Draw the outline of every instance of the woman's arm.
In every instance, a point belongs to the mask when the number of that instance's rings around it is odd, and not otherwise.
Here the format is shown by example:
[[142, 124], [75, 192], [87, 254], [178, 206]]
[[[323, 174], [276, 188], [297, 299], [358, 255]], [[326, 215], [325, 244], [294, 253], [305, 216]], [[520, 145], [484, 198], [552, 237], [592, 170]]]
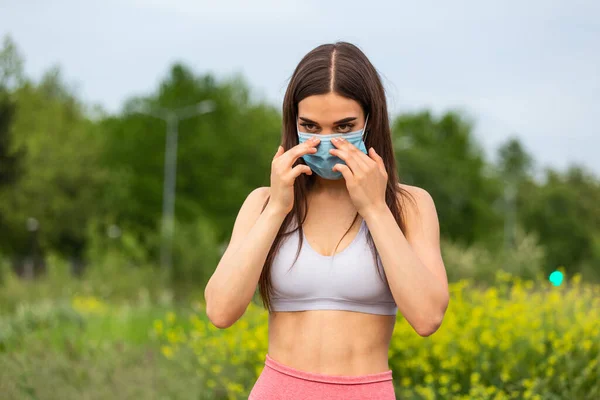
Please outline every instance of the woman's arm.
[[262, 207], [270, 192], [269, 187], [260, 187], [250, 193], [241, 208], [235, 222], [230, 242], [215, 271], [209, 280], [205, 289], [206, 310], [209, 320], [217, 327], [223, 329], [232, 325], [243, 315], [255, 292], [265, 260], [284, 219], [286, 214], [268, 205], [261, 214]]
[[406, 220], [406, 236], [399, 228], [391, 212], [387, 206], [369, 210], [364, 217], [380, 255], [390, 288], [399, 310], [419, 335], [428, 336], [435, 332], [440, 326], [449, 302], [449, 294], [447, 276], [441, 254], [439, 232], [439, 223], [435, 206], [433, 200], [427, 191], [418, 187], [403, 185], [414, 196], [416, 205], [407, 200], [404, 205]]
[[[254, 294], [267, 256], [286, 216], [293, 208], [295, 179], [302, 174], [312, 175], [312, 171], [306, 164], [293, 165], [303, 155], [315, 153], [319, 140], [314, 138], [297, 145], [286, 151], [282, 145], [279, 146], [271, 164], [270, 187], [261, 187], [250, 193], [241, 208], [235, 222], [230, 243], [205, 289], [205, 295], [207, 314], [212, 323], [219, 328], [227, 328], [237, 321], [244, 313]], [[262, 206], [270, 195], [270, 201], [261, 214]]]
[[393, 297], [400, 311], [417, 333], [425, 337], [435, 332], [440, 326], [449, 302], [449, 292], [445, 268], [441, 255], [438, 218], [433, 200], [426, 190], [414, 186], [402, 185], [414, 198], [416, 204], [402, 202], [399, 193], [397, 199], [405, 211], [406, 221], [406, 236], [399, 227], [385, 199], [388, 176], [383, 158], [371, 147], [366, 155], [352, 144], [340, 137], [331, 141], [337, 148], [328, 150], [332, 155], [340, 156], [347, 164], [336, 164], [333, 168], [343, 174], [352, 201], [367, 223], [382, 262]]

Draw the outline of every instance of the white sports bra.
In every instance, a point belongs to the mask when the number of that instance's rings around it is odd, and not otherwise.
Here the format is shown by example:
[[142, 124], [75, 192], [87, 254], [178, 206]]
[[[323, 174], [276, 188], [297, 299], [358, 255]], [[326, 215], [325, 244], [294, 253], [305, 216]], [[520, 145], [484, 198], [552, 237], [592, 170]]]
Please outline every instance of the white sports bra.
[[377, 272], [371, 250], [366, 239], [368, 228], [366, 223], [363, 219], [358, 234], [348, 246], [333, 256], [325, 256], [312, 249], [304, 235], [302, 247], [296, 262], [292, 267], [297, 251], [300, 234], [297, 232], [284, 238], [271, 266], [271, 279], [273, 287], [271, 302], [273, 311], [336, 310], [344, 310], [383, 315], [396, 315], [398, 309], [393, 298], [381, 262], [376, 263], [381, 272]]

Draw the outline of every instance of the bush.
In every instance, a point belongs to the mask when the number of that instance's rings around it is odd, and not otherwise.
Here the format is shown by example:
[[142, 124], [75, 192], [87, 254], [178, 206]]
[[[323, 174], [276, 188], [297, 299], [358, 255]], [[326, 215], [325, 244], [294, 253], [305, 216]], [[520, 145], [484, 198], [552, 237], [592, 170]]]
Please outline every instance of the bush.
[[475, 244], [467, 248], [447, 240], [442, 240], [442, 253], [449, 281], [456, 282], [465, 279], [471, 279], [478, 283], [495, 284], [497, 271], [503, 271], [524, 279], [534, 279], [544, 272], [544, 263], [545, 255], [544, 248], [539, 243], [537, 235], [518, 229], [517, 231], [515, 247], [507, 252], [491, 250], [481, 244]]
[[195, 382], [195, 373], [168, 362], [161, 354], [158, 344], [149, 337], [153, 321], [165, 313], [167, 309], [161, 306], [141, 303], [112, 304], [91, 296], [76, 295], [69, 301], [55, 302], [49, 299], [35, 304], [20, 304], [14, 313], [0, 317], [0, 393], [3, 400], [33, 398], [42, 400], [109, 399], [148, 399], [152, 398], [203, 399], [201, 389]]
[[[451, 284], [451, 301], [442, 327], [432, 336], [425, 338], [418, 336], [400, 314], [394, 330], [389, 356], [397, 395], [403, 399], [576, 399], [600, 399], [600, 287], [581, 284], [579, 275], [558, 287], [553, 286], [541, 275], [537, 281], [519, 279], [500, 271], [495, 279], [499, 284], [484, 290], [476, 288], [472, 281], [464, 280]], [[155, 322], [155, 333], [163, 342], [162, 354], [178, 365], [186, 364], [196, 369], [200, 382], [214, 398], [245, 399], [262, 370], [268, 343], [267, 312], [252, 302], [243, 317], [230, 328], [221, 331], [209, 323], [202, 309], [187, 315], [169, 313], [167, 317]]]
[[21, 344], [23, 339], [28, 335], [37, 331], [56, 328], [65, 324], [72, 324], [76, 325], [82, 323], [80, 315], [73, 310], [68, 304], [60, 303], [54, 303], [50, 301], [44, 301], [36, 304], [20, 304], [12, 315], [0, 317], [0, 352], [13, 350]]
[[178, 285], [186, 284], [198, 287], [204, 287], [217, 265], [220, 255], [215, 230], [208, 219], [199, 219], [194, 222], [178, 225], [175, 234], [173, 250], [173, 281]]
[[[113, 272], [124, 271], [138, 275], [145, 287], [153, 283], [145, 279], [149, 276], [153, 277], [160, 267], [159, 263], [160, 231], [144, 235], [144, 242], [125, 229], [121, 230], [115, 226], [111, 226], [106, 229], [111, 235], [107, 234], [98, 224], [92, 224], [88, 233], [88, 244], [86, 258], [91, 261], [90, 275], [100, 276], [106, 274], [113, 276]], [[188, 294], [189, 290], [196, 290], [200, 287], [204, 287], [219, 261], [220, 253], [214, 227], [208, 218], [199, 218], [190, 222], [177, 221], [174, 233], [172, 253], [172, 270], [158, 272], [164, 279], [160, 281], [177, 289], [175, 294], [184, 296]]]
[[22, 279], [11, 272], [5, 275], [5, 279], [0, 291], [0, 313], [12, 313], [22, 304], [35, 304], [45, 301], [59, 302], [63, 301], [70, 302], [75, 295], [94, 296], [114, 303], [132, 301], [140, 301], [165, 304], [169, 304], [172, 300], [172, 291], [165, 273], [149, 266], [138, 266], [130, 263], [116, 252], [112, 251], [107, 251], [97, 264], [89, 265], [81, 277], [72, 276], [69, 264], [60, 258], [52, 254], [47, 257], [47, 273], [31, 281]]
[[484, 290], [476, 290], [468, 280], [451, 285], [451, 303], [442, 327], [434, 336], [427, 338], [416, 337], [404, 321], [396, 326], [390, 351], [392, 368], [400, 381], [399, 393], [405, 398], [437, 398], [432, 393], [438, 393], [442, 398], [473, 399], [518, 399], [547, 398], [594, 399], [600, 397], [600, 382], [597, 377], [600, 372], [600, 286], [581, 285], [579, 276], [574, 277], [570, 283], [560, 287], [552, 287], [542, 275], [535, 281], [524, 281], [499, 271], [497, 279], [500, 284]]

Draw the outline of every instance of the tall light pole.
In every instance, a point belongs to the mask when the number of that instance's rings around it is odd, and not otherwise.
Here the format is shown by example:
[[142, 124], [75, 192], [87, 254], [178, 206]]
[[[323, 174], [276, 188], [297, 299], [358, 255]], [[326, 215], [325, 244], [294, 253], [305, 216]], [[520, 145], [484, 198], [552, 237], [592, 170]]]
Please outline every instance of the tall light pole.
[[515, 243], [516, 213], [516, 206], [517, 186], [513, 175], [509, 174], [508, 178], [505, 178], [504, 193], [505, 206], [504, 213], [505, 211], [504, 228], [504, 247], [506, 252], [514, 250]]
[[195, 116], [212, 112], [215, 108], [215, 102], [207, 100], [194, 105], [173, 110], [161, 108], [157, 108], [149, 111], [145, 110], [135, 110], [135, 112], [161, 119], [166, 122], [167, 128], [164, 167], [163, 202], [161, 232], [160, 263], [163, 268], [170, 271], [172, 266], [172, 244], [174, 229], [174, 210], [175, 200], [177, 152], [178, 140], [178, 129], [179, 121], [185, 119]]
[[37, 233], [39, 226], [38, 220], [32, 217], [28, 217], [26, 225], [27, 229], [30, 233], [30, 252], [29, 256], [26, 261], [24, 268], [24, 277], [27, 279], [33, 279], [35, 274], [36, 255], [37, 245]]

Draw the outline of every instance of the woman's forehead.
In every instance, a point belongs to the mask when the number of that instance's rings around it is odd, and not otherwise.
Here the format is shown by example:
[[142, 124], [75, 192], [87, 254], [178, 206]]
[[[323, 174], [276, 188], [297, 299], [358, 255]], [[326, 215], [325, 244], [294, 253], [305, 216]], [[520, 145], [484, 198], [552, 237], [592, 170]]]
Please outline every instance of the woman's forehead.
[[334, 93], [330, 93], [322, 95], [315, 95], [307, 97], [298, 103], [298, 116], [306, 118], [323, 124], [332, 123], [339, 120], [350, 117], [354, 117], [360, 119], [364, 117], [362, 108], [358, 102], [352, 99], [347, 98]]

